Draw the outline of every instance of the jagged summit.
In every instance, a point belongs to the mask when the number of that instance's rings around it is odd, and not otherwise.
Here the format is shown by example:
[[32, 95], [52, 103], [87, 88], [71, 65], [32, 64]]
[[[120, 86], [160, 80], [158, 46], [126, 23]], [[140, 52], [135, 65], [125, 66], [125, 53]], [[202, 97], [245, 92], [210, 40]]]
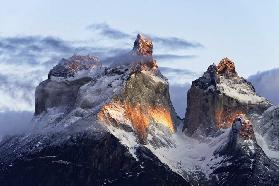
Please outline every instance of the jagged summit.
[[153, 50], [153, 45], [152, 40], [146, 37], [141, 34], [138, 34], [136, 39], [134, 43], [134, 46], [132, 52], [135, 54], [142, 56], [152, 56]]
[[230, 76], [237, 76], [237, 73], [235, 69], [235, 65], [233, 61], [226, 57], [224, 58], [223, 58], [217, 66], [217, 74], [221, 75]]
[[242, 77], [238, 76], [235, 70], [235, 66], [233, 62], [227, 58], [223, 58], [218, 65], [210, 65], [205, 73], [198, 79], [192, 82], [192, 85], [187, 94], [187, 110], [185, 118], [185, 129], [191, 134], [196, 133], [206, 135], [214, 133], [221, 128], [229, 128], [235, 117], [240, 114], [244, 114], [248, 116], [255, 113], [262, 114], [271, 104], [264, 98], [257, 95], [252, 84]]

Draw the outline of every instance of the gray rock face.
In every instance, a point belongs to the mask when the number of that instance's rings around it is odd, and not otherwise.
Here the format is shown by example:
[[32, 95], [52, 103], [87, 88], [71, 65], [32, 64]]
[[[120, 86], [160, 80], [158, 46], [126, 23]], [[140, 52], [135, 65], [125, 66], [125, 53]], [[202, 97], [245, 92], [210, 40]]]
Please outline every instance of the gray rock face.
[[[272, 105], [264, 98], [256, 95], [254, 88], [248, 81], [236, 74], [231, 66], [232, 64], [227, 62], [226, 60], [222, 60], [219, 66], [211, 65], [202, 77], [192, 82], [192, 85], [187, 94], [187, 106], [184, 129], [186, 133], [192, 135], [194, 134], [207, 136], [213, 134], [221, 128], [228, 128], [231, 124], [236, 116], [240, 114], [244, 114], [248, 115], [256, 113], [259, 114], [264, 113], [262, 112]], [[230, 72], [229, 72], [225, 69], [230, 69]], [[229, 68], [225, 66], [229, 64]]]
[[70, 110], [74, 106], [76, 101], [79, 88], [89, 82], [90, 82], [91, 78], [90, 77], [87, 77], [73, 81], [60, 81], [62, 82], [53, 81], [49, 79], [44, 81], [36, 88], [35, 97], [35, 115], [38, 115], [45, 111], [47, 111], [48, 108], [59, 107], [65, 111]]

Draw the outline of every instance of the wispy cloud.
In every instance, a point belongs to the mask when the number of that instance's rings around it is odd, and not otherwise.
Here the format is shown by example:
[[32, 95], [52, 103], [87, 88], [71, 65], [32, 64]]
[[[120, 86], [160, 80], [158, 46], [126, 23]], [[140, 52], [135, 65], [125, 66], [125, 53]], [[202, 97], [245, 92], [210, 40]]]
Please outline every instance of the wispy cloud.
[[88, 26], [87, 29], [97, 32], [102, 35], [112, 39], [131, 39], [132, 37], [131, 35], [116, 29], [112, 27], [105, 23], [99, 23], [97, 24], [93, 24]]
[[[10, 110], [13, 111], [21, 111], [25, 110], [32, 111], [34, 107], [34, 96], [35, 88], [42, 80], [46, 78], [49, 70], [51, 68], [58, 63], [61, 58], [67, 58], [75, 54], [87, 55], [87, 54], [99, 57], [105, 65], [127, 61], [128, 59], [126, 54], [130, 51], [134, 40], [136, 36], [111, 27], [108, 24], [103, 23], [99, 24], [94, 24], [87, 27], [90, 30], [97, 33], [96, 38], [99, 36], [105, 37], [109, 39], [109, 45], [102, 43], [94, 42], [97, 40], [73, 41], [64, 40], [58, 37], [26, 36], [4, 37], [0, 37], [0, 95], [0, 111]], [[182, 48], [191, 48], [200, 47], [201, 45], [187, 41], [183, 39], [174, 37], [159, 37], [154, 35], [150, 35], [153, 39], [155, 46], [160, 45], [156, 48], [168, 49], [167, 48], [177, 49]], [[182, 84], [192, 78], [192, 73], [184, 73], [167, 69], [162, 69], [163, 73], [173, 82]], [[167, 60], [190, 59], [197, 56], [192, 55], [182, 55], [177, 53], [173, 50], [169, 53], [158, 53], [158, 49], [153, 56], [160, 61]], [[118, 42], [128, 42], [132, 45], [122, 45]], [[183, 77], [183, 81], [179, 80], [178, 76]]]
[[[186, 40], [182, 38], [176, 37], [170, 36], [172, 37], [160, 37], [153, 34], [146, 34], [147, 37], [152, 38], [154, 44], [158, 47], [175, 50], [187, 49], [194, 48], [200, 48], [204, 47], [201, 43], [197, 42], [193, 42]], [[135, 35], [124, 32], [115, 28], [113, 28], [109, 25], [105, 23], [99, 23], [95, 24], [92, 24], [87, 27], [87, 29], [97, 33], [104, 37], [106, 37], [110, 39], [114, 39], [118, 40], [125, 39], [125, 40], [130, 39], [135, 39]]]
[[252, 83], [254, 86], [257, 92], [258, 93], [263, 96], [267, 98], [275, 104], [279, 104], [279, 95], [278, 97], [279, 89], [279, 68], [278, 68], [267, 71], [258, 73], [248, 78]]
[[172, 49], [182, 49], [197, 48], [201, 48], [205, 47], [200, 43], [196, 42], [191, 42], [186, 40], [182, 38], [174, 37], [160, 37], [152, 35], [150, 36], [154, 42], [155, 44], [160, 46]]
[[159, 60], [168, 60], [183, 59], [191, 59], [197, 57], [196, 55], [185, 55], [169, 54], [158, 54], [156, 55], [155, 53], [154, 57]]

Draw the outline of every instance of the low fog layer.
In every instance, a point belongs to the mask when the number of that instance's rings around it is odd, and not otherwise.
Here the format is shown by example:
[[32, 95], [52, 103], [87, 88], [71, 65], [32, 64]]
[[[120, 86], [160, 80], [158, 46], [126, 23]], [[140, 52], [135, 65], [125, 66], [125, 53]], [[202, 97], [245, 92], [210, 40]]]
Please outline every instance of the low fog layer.
[[32, 112], [21, 112], [11, 111], [8, 111], [4, 112], [0, 112], [0, 139], [5, 135], [11, 135], [18, 134], [30, 130], [32, 127], [30, 120], [31, 121], [33, 114]]

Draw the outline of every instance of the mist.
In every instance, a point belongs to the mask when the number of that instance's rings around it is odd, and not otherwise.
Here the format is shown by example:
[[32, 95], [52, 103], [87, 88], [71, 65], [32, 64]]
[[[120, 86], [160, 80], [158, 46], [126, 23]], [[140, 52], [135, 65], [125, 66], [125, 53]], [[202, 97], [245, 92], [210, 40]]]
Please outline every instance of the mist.
[[34, 113], [25, 111], [23, 112], [11, 111], [7, 111], [5, 112], [0, 112], [0, 139], [6, 135], [14, 135], [23, 133], [28, 131], [32, 128], [31, 121], [33, 114]]

